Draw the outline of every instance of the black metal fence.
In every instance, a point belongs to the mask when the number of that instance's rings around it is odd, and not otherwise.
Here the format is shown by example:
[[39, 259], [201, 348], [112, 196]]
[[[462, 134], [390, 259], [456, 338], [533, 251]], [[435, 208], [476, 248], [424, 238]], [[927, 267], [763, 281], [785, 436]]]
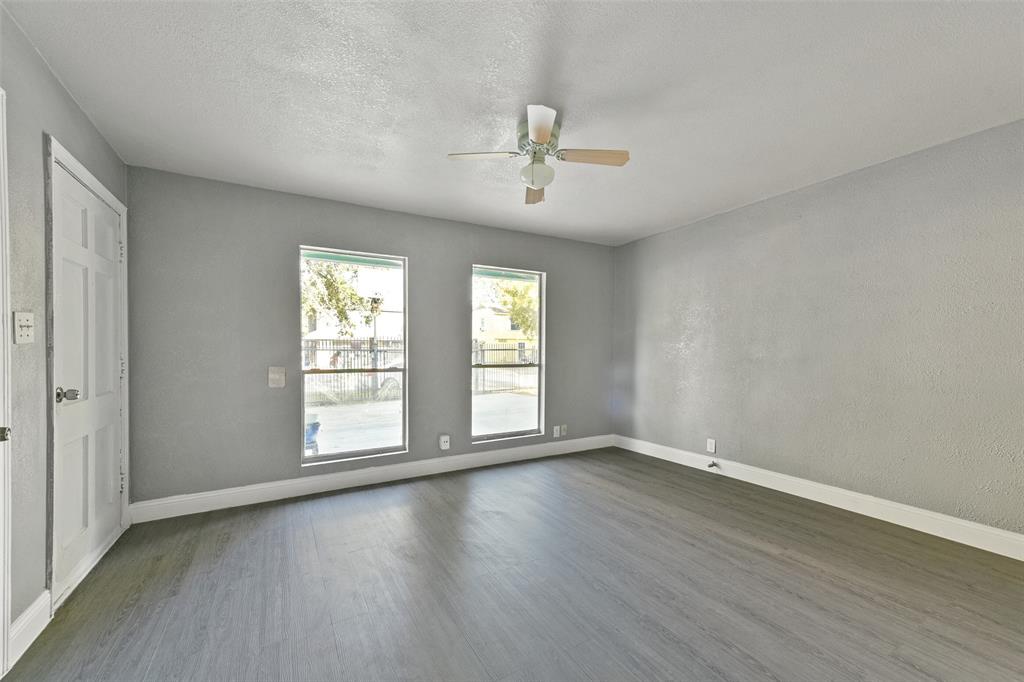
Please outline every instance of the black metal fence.
[[[405, 372], [399, 371], [404, 365], [404, 344], [401, 338], [352, 338], [348, 339], [311, 339], [302, 341], [303, 369], [322, 370], [305, 374], [305, 401], [307, 405], [326, 405], [346, 403], [359, 403], [400, 399]], [[474, 341], [472, 349], [472, 389], [475, 393], [536, 392], [539, 386], [539, 349], [524, 342], [510, 343], [482, 343]], [[330, 370], [367, 370], [360, 372]]]
[[[347, 339], [310, 339], [302, 341], [303, 363], [304, 369], [317, 369], [323, 372], [307, 373], [305, 377], [305, 404], [310, 405], [326, 405], [344, 403], [359, 403], [400, 399], [404, 374], [401, 370], [404, 364], [404, 344], [401, 338], [351, 338]], [[340, 371], [335, 373], [330, 370], [367, 370], [363, 372]]]
[[487, 343], [474, 340], [472, 351], [472, 389], [474, 393], [491, 393], [514, 392], [535, 393], [539, 386], [539, 349], [525, 342], [503, 343]]
[[539, 364], [539, 352], [537, 347], [530, 345], [526, 342], [504, 343], [487, 343], [474, 340], [472, 352], [472, 365], [499, 364]]
[[307, 339], [302, 342], [304, 368], [331, 369], [376, 369], [401, 367], [404, 360], [404, 343], [402, 338], [349, 338], [345, 339]]
[[519, 368], [503, 367], [486, 367], [472, 368], [472, 389], [474, 393], [536, 393], [539, 385], [539, 368], [535, 366], [527, 366]]

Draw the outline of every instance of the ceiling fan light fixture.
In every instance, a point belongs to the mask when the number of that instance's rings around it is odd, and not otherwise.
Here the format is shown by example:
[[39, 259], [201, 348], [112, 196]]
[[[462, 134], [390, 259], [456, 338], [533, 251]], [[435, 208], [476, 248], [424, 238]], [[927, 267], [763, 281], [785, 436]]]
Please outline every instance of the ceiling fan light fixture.
[[451, 159], [487, 159], [524, 157], [530, 161], [520, 172], [521, 181], [527, 186], [525, 204], [537, 204], [544, 201], [544, 188], [554, 182], [555, 170], [546, 164], [546, 158], [551, 157], [564, 162], [618, 166], [625, 165], [629, 159], [629, 152], [625, 150], [591, 149], [562, 149], [559, 144], [561, 128], [556, 122], [557, 111], [542, 105], [527, 105], [527, 121], [520, 121], [516, 129], [517, 151], [452, 153], [447, 156]]
[[555, 170], [546, 164], [543, 157], [535, 157], [530, 163], [523, 167], [520, 174], [523, 183], [529, 187], [536, 189], [541, 189], [550, 184], [554, 180]]

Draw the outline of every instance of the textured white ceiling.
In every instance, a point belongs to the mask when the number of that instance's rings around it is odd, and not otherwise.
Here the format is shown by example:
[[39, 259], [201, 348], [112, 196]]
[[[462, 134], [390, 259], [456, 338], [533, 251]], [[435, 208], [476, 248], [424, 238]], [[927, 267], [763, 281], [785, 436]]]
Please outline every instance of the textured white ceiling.
[[[7, 2], [11, 13], [126, 163], [386, 208], [611, 244], [622, 243], [993, 126], [1024, 117], [1022, 4], [855, 3], [713, 4], [596, 3], [317, 3]], [[522, 160], [451, 162], [446, 152], [515, 148], [515, 127], [528, 102], [559, 108], [564, 147], [628, 148], [633, 158], [624, 169], [560, 163], [544, 204], [525, 207], [517, 173]]]

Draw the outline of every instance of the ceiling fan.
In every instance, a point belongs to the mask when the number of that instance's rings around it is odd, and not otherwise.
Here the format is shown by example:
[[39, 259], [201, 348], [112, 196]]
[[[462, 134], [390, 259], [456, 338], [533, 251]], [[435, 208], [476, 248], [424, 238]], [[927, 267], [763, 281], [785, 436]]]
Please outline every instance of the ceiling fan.
[[529, 157], [530, 161], [522, 170], [520, 176], [526, 187], [526, 204], [536, 204], [544, 201], [544, 188], [554, 180], [554, 170], [544, 162], [549, 156], [561, 161], [616, 166], [624, 166], [629, 159], [629, 152], [625, 150], [583, 149], [558, 149], [560, 126], [555, 123], [557, 111], [544, 105], [527, 105], [527, 121], [519, 123], [517, 131], [518, 151], [455, 153], [448, 154], [449, 159], [464, 160]]

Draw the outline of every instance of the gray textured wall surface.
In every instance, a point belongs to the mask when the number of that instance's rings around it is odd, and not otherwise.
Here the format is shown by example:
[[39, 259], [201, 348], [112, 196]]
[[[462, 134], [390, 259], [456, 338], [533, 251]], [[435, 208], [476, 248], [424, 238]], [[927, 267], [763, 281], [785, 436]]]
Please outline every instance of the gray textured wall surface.
[[1024, 529], [1024, 124], [1017, 121], [618, 248], [614, 254], [613, 427], [617, 433], [702, 453], [706, 437], [716, 437], [721, 457], [1012, 530]]
[[[549, 440], [551, 424], [568, 424], [570, 437], [608, 434], [607, 388], [611, 353], [611, 248], [374, 209], [132, 167], [129, 172], [129, 282], [131, 377], [131, 494], [134, 501], [443, 455], [436, 445], [439, 433], [452, 433], [452, 454]], [[300, 468], [299, 244], [408, 256], [410, 452], [406, 455]], [[547, 271], [547, 436], [473, 446], [469, 438], [471, 333], [470, 272], [474, 263]], [[286, 366], [288, 374], [286, 389], [267, 389], [267, 366]]]
[[20, 614], [44, 589], [46, 574], [46, 488], [47, 484], [45, 310], [46, 273], [44, 158], [44, 133], [52, 134], [118, 198], [125, 200], [126, 167], [86, 117], [4, 9], [0, 8], [0, 83], [7, 95], [7, 118], [11, 268], [10, 277], [12, 310], [34, 312], [37, 326], [36, 341], [32, 344], [13, 346], [12, 391], [13, 398], [12, 485], [12, 618]]

